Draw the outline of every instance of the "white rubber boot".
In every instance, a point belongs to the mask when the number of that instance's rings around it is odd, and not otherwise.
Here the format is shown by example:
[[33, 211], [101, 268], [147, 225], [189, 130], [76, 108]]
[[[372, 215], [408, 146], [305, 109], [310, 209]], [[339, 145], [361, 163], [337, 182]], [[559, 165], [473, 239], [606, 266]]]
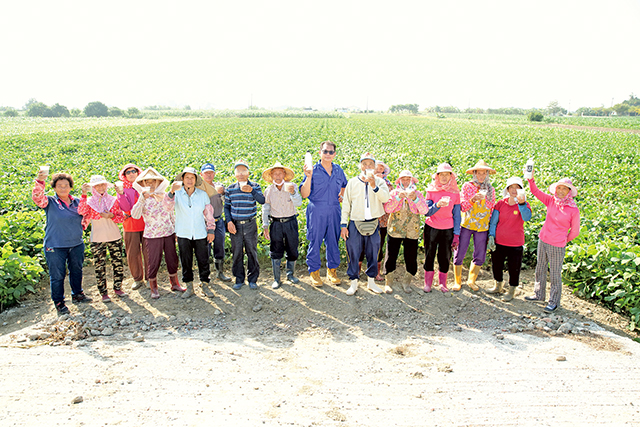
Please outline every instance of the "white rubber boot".
[[351, 280], [351, 284], [349, 289], [346, 292], [347, 295], [354, 295], [356, 292], [358, 288], [358, 278]]
[[383, 293], [383, 290], [378, 287], [375, 282], [375, 278], [369, 277], [368, 276], [368, 281], [367, 285], [368, 289], [377, 294]]

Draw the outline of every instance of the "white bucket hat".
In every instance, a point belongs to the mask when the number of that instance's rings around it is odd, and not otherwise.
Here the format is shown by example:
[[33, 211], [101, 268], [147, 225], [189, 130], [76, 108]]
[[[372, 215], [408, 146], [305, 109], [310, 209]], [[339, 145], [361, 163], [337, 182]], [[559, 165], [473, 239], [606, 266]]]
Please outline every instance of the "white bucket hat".
[[107, 184], [107, 188], [111, 188], [115, 185], [111, 183], [106, 180], [103, 176], [99, 175], [92, 175], [90, 179], [89, 185], [93, 187], [94, 186], [102, 184]]
[[519, 185], [521, 189], [524, 189], [524, 185], [522, 179], [518, 177], [512, 177], [507, 180], [506, 185], [503, 191], [503, 197], [507, 197], [508, 195], [508, 189], [511, 185], [515, 184]]

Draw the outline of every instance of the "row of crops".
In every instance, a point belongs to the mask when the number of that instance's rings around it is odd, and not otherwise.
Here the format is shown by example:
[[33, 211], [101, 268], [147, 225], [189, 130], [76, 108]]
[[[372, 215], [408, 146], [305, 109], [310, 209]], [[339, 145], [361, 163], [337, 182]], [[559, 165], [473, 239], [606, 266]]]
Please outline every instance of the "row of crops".
[[[338, 144], [337, 163], [341, 164], [349, 177], [357, 173], [359, 155], [364, 151], [372, 151], [392, 168], [391, 179], [405, 167], [421, 178], [423, 188], [438, 164], [447, 161], [460, 175], [482, 157], [498, 171], [493, 183], [500, 188], [509, 176], [521, 174], [522, 166], [530, 156], [535, 158], [538, 184], [542, 189], [564, 175], [571, 177], [580, 190], [578, 201], [583, 219], [582, 234], [568, 247], [564, 280], [582, 296], [595, 299], [630, 316], [632, 329], [640, 322], [640, 184], [640, 135], [626, 132], [608, 132], [528, 126], [499, 117], [493, 119], [392, 116], [353, 116], [349, 118], [225, 118], [158, 121], [103, 120], [79, 119], [30, 122], [17, 119], [0, 121], [0, 214], [0, 244], [11, 243], [15, 249], [18, 245], [1, 227], [18, 211], [37, 211], [30, 199], [31, 182], [40, 164], [50, 164], [52, 171], [70, 172], [80, 184], [97, 172], [114, 181], [121, 165], [132, 161], [143, 167], [153, 166], [169, 178], [186, 165], [199, 166], [208, 160], [216, 165], [219, 179], [226, 184], [233, 181], [232, 163], [237, 158], [245, 158], [252, 167], [253, 179], [260, 181], [261, 171], [277, 160], [301, 172], [305, 150], [318, 151], [320, 141], [330, 139]], [[538, 232], [544, 219], [544, 206], [531, 199], [534, 215], [526, 228], [526, 264], [533, 266]], [[622, 127], [622, 123], [599, 120], [600, 126]], [[301, 234], [304, 234], [304, 215], [301, 216]], [[29, 251], [32, 256], [40, 249], [35, 246]], [[640, 122], [625, 124], [631, 129]]]

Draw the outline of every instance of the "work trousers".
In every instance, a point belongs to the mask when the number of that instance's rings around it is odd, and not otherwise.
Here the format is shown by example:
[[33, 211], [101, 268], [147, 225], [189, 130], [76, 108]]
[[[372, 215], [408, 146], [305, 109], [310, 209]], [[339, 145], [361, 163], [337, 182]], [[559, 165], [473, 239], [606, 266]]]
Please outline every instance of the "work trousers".
[[504, 264], [506, 259], [509, 275], [509, 282], [510, 286], [518, 286], [523, 256], [523, 246], [513, 247], [496, 244], [496, 249], [491, 254], [493, 274], [494, 279], [498, 282], [503, 282], [503, 278]]
[[350, 280], [357, 279], [360, 271], [359, 264], [359, 256], [364, 250], [367, 261], [367, 266], [366, 275], [373, 278], [378, 274], [377, 257], [380, 245], [380, 240], [379, 227], [377, 227], [375, 232], [369, 236], [363, 236], [357, 229], [353, 221], [349, 221], [348, 228], [349, 236], [346, 241], [346, 246], [349, 262], [347, 272]]
[[437, 256], [439, 267], [439, 271], [443, 273], [448, 273], [449, 269], [452, 250], [451, 248], [453, 240], [453, 228], [449, 229], [437, 229], [425, 224], [423, 234], [425, 253], [425, 261], [423, 267], [425, 271], [434, 271], [434, 263], [437, 254]]
[[549, 267], [551, 285], [549, 302], [558, 306], [561, 298], [562, 275], [562, 265], [565, 254], [566, 247], [559, 247], [551, 245], [539, 240], [537, 250], [537, 263], [535, 273], [535, 278], [534, 291], [537, 299], [545, 300], [546, 294], [547, 270]]
[[106, 265], [107, 259], [107, 249], [110, 256], [110, 260], [113, 268], [114, 290], [121, 290], [123, 279], [122, 242], [122, 238], [111, 242], [91, 242], [90, 247], [94, 262], [96, 280], [99, 292], [102, 296], [107, 293]]
[[147, 275], [146, 266], [148, 262], [146, 249], [145, 251], [146, 242], [143, 236], [144, 231], [129, 232], [125, 231], [124, 234], [124, 243], [128, 266], [134, 281], [140, 281], [147, 280]]
[[234, 221], [236, 232], [235, 234], [230, 234], [232, 249], [232, 273], [235, 277], [235, 284], [244, 283], [245, 279], [244, 254], [246, 253], [248, 260], [248, 279], [249, 283], [256, 283], [258, 279], [260, 270], [257, 252], [257, 226], [255, 218], [241, 225], [239, 221]]
[[188, 283], [193, 282], [194, 278], [193, 269], [193, 256], [195, 252], [200, 281], [204, 283], [208, 283], [210, 279], [210, 271], [208, 251], [208, 243], [206, 238], [200, 239], [190, 239], [178, 237], [178, 245], [180, 261], [182, 269], [182, 279], [183, 283]]
[[45, 248], [45, 257], [49, 271], [51, 292], [51, 297], [53, 302], [64, 302], [64, 281], [68, 267], [69, 275], [69, 281], [71, 289], [73, 295], [79, 294], [83, 292], [82, 288], [84, 252], [85, 246], [83, 242], [75, 247], [59, 248]]
[[224, 248], [226, 227], [223, 216], [216, 220], [216, 226], [214, 234], [215, 238], [213, 243], [208, 243], [208, 252], [210, 258], [212, 252], [213, 250], [213, 256], [215, 260], [224, 260], [225, 252]]
[[288, 222], [281, 222], [273, 219], [269, 227], [270, 241], [270, 257], [273, 259], [281, 259], [286, 254], [287, 261], [296, 261], [299, 255], [298, 250], [299, 241], [298, 224], [296, 217], [292, 217]]
[[168, 236], [157, 238], [147, 238], [146, 243], [147, 257], [148, 261], [147, 268], [147, 273], [148, 279], [156, 279], [157, 275], [162, 259], [163, 251], [165, 261], [169, 275], [174, 277], [177, 273], [178, 267], [178, 258], [175, 245], [175, 233]]
[[454, 265], [462, 265], [472, 237], [473, 237], [474, 245], [473, 257], [472, 261], [475, 265], [480, 266], [485, 262], [486, 256], [488, 234], [488, 230], [483, 232], [470, 230], [462, 226], [461, 229], [458, 248], [454, 252]]
[[401, 244], [404, 248], [404, 259], [406, 270], [409, 274], [414, 275], [417, 273], [417, 261], [418, 239], [400, 238], [395, 238], [389, 235], [387, 237], [387, 248], [388, 254], [385, 266], [386, 274], [389, 274], [396, 270], [397, 266], [397, 260]]

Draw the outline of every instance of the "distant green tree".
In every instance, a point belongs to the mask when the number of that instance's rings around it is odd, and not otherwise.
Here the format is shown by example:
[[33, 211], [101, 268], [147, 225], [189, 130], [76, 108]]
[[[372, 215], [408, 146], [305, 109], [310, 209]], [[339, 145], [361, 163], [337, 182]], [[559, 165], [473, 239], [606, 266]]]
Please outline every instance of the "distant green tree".
[[130, 118], [140, 118], [143, 116], [142, 115], [139, 109], [135, 107], [131, 107], [127, 109], [126, 116]]
[[539, 112], [535, 111], [531, 111], [528, 115], [528, 120], [531, 121], [535, 121], [539, 122], [542, 121], [543, 117], [543, 114]]
[[6, 117], [16, 117], [18, 116], [18, 112], [14, 109], [10, 107], [6, 109], [3, 114]]
[[80, 117], [82, 113], [82, 110], [75, 108], [70, 110], [70, 113], [72, 117]]
[[23, 107], [23, 110], [27, 111], [32, 104], [35, 104], [39, 102], [34, 98], [30, 98], [25, 104]]
[[419, 105], [417, 104], [399, 104], [397, 105], [393, 105], [388, 109], [392, 113], [407, 113], [418, 114], [419, 110]]
[[558, 101], [553, 101], [551, 102], [550, 102], [546, 109], [547, 114], [552, 115], [566, 114], [567, 112], [568, 111], [559, 105]]
[[110, 107], [108, 110], [108, 115], [114, 117], [121, 117], [124, 115], [124, 111], [121, 109], [117, 107]]
[[184, 108], [184, 110], [191, 110], [191, 109], [190, 105], [186, 105]]
[[101, 102], [95, 101], [97, 102], [91, 102], [86, 105], [84, 109], [85, 116], [90, 117], [107, 117], [109, 114], [109, 109], [106, 105]]
[[57, 103], [51, 107], [52, 117], [70, 117], [70, 113], [67, 107]]
[[28, 108], [27, 107], [26, 115], [30, 117], [52, 117], [52, 113], [50, 108], [45, 104], [41, 102], [35, 102], [30, 104]]

